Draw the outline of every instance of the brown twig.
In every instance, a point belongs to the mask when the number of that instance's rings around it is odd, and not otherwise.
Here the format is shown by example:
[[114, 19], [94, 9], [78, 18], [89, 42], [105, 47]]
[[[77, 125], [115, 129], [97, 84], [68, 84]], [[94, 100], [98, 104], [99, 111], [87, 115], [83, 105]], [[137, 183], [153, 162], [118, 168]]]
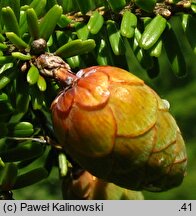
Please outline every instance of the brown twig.
[[[165, 17], [165, 18], [169, 18], [177, 13], [182, 12], [192, 14], [194, 14], [190, 7], [191, 5], [190, 0], [183, 0], [177, 3], [178, 4], [173, 4], [171, 0], [166, 0], [164, 1], [158, 1], [154, 9], [151, 13], [144, 11], [136, 5], [135, 5], [133, 1], [132, 1], [128, 4], [120, 11], [118, 13], [113, 11], [109, 8], [103, 7], [105, 6], [94, 9], [97, 11], [103, 16], [105, 20], [112, 19], [116, 21], [120, 20], [122, 16], [125, 11], [129, 10], [139, 17], [147, 17], [145, 16], [153, 17], [158, 14], [159, 14]], [[68, 28], [72, 28], [76, 22], [82, 22], [87, 23], [89, 19], [93, 12], [94, 11], [89, 11], [88, 13], [84, 14], [80, 12], [71, 12], [67, 14], [66, 14], [72, 21]]]

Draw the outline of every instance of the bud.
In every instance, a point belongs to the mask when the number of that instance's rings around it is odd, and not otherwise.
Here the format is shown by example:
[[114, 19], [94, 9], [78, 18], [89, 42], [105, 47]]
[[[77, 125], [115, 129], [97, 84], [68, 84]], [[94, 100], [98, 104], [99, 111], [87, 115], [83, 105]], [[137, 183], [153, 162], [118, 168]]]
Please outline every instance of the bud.
[[34, 40], [31, 44], [31, 53], [35, 55], [39, 55], [45, 52], [46, 48], [47, 48], [47, 44], [45, 40], [41, 38], [40, 39]]
[[128, 189], [135, 190], [163, 191], [178, 186], [182, 181], [185, 174], [187, 161], [185, 145], [179, 129], [175, 121], [168, 111], [168, 107], [164, 101], [149, 87], [143, 81], [132, 74], [119, 68], [108, 66], [95, 66], [78, 71], [76, 78], [71, 86], [60, 93], [51, 105], [54, 129], [57, 137], [62, 146], [82, 167], [93, 175], [106, 181]]

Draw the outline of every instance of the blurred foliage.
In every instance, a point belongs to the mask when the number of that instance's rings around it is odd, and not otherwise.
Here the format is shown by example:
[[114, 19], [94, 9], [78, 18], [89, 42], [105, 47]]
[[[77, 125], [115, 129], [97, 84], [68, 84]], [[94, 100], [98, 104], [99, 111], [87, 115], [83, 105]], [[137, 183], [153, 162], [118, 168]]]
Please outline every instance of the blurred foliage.
[[[141, 5], [141, 1], [115, 0], [116, 1], [92, 0], [67, 0], [14, 0], [0, 0], [0, 7], [0, 129], [0, 172], [1, 190], [6, 191], [13, 190], [15, 199], [62, 199], [59, 172], [58, 156], [63, 151], [49, 147], [47, 137], [56, 140], [52, 128], [50, 112], [50, 104], [58, 93], [60, 88], [58, 84], [43, 77], [41, 73], [37, 73], [33, 67], [36, 58], [45, 48], [47, 52], [54, 53], [60, 56], [69, 64], [73, 71], [93, 65], [114, 65], [125, 69], [144, 79], [146, 83], [155, 89], [161, 97], [167, 99], [171, 105], [171, 112], [175, 117], [186, 141], [188, 156], [188, 168], [187, 175], [182, 185], [167, 192], [157, 193], [144, 192], [145, 199], [196, 199], [196, 174], [195, 170], [196, 160], [196, 124], [196, 117], [195, 113], [196, 107], [196, 88], [195, 84], [196, 76], [196, 32], [195, 1], [181, 1], [177, 4], [173, 1], [150, 1], [150, 5]], [[33, 47], [32, 41], [43, 37], [47, 42], [47, 47], [42, 47], [41, 51]], [[157, 16], [157, 14], [161, 15], [161, 19], [153, 21]], [[132, 15], [128, 14], [124, 19], [125, 11], [129, 11]], [[21, 138], [35, 138], [35, 140], [25, 140]], [[132, 23], [131, 29], [127, 27], [128, 23]], [[27, 187], [21, 188], [24, 181]], [[95, 9], [99, 13], [92, 13]]]

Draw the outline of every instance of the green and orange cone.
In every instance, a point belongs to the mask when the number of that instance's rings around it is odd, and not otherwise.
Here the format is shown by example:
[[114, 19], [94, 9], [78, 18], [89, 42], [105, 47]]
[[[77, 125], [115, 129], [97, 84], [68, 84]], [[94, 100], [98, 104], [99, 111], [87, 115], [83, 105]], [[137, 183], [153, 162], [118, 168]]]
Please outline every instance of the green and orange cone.
[[93, 175], [106, 181], [111, 182], [127, 189], [136, 190], [163, 191], [178, 186], [182, 181], [186, 172], [187, 157], [184, 142], [179, 129], [175, 121], [168, 111], [168, 105], [149, 87], [140, 79], [128, 72], [117, 67], [105, 66], [96, 66], [80, 70], [76, 75], [72, 74], [68, 68], [63, 66], [53, 70], [54, 76], [59, 77], [69, 86], [59, 94], [52, 104], [51, 108], [54, 128], [57, 139], [62, 146], [82, 167]]

